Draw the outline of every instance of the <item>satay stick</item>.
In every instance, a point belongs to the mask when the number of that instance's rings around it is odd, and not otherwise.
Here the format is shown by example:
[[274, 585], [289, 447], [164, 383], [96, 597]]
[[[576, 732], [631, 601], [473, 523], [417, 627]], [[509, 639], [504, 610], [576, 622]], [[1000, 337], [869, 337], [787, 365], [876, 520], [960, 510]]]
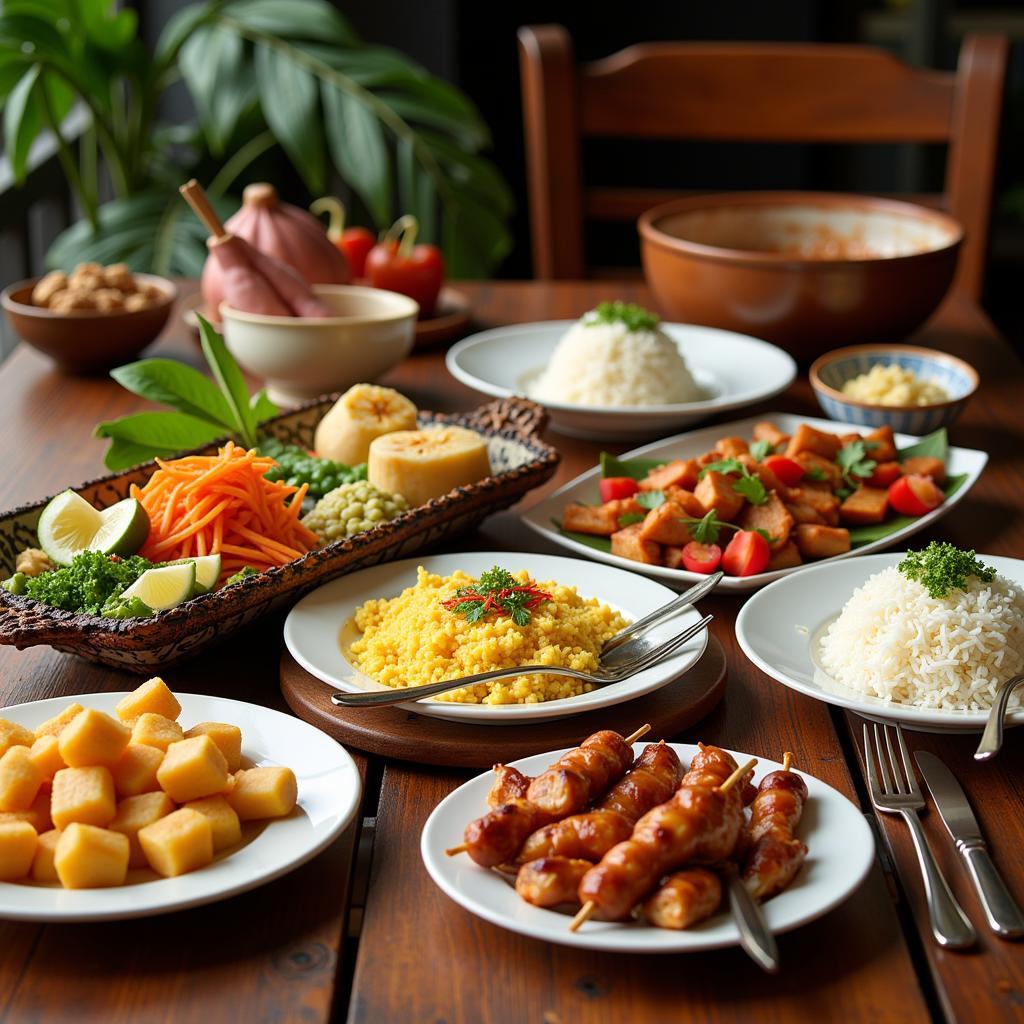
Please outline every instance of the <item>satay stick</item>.
[[569, 927], [569, 932], [576, 932], [592, 915], [596, 906], [594, 902], [588, 900], [577, 913], [573, 919]]
[[790, 767], [793, 755], [788, 751], [784, 753], [783, 766], [783, 771], [790, 772]]
[[752, 758], [745, 764], [737, 769], [721, 784], [715, 788], [717, 792], [721, 794], [727, 792], [731, 787], [751, 770], [758, 762], [756, 758]]
[[646, 724], [624, 739], [626, 743], [630, 745], [637, 741], [641, 737], [651, 730], [651, 724]]
[[179, 188], [180, 193], [207, 229], [211, 236], [219, 240], [225, 238], [227, 233], [216, 212], [198, 181], [193, 178]]
[[464, 843], [445, 849], [445, 855], [451, 857], [467, 851], [469, 848], [469, 844]]

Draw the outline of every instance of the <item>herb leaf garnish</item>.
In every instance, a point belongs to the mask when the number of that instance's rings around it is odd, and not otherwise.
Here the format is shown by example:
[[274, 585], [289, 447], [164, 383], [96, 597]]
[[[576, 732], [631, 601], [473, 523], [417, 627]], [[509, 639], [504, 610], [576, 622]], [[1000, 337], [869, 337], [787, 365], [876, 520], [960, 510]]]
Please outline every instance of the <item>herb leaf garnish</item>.
[[651, 490], [649, 491], [641, 491], [634, 495], [634, 500], [642, 507], [651, 510], [659, 508], [666, 501], [666, 496], [664, 492], [660, 490]]
[[951, 543], [933, 541], [922, 551], [908, 551], [906, 556], [898, 565], [898, 570], [906, 577], [921, 584], [933, 599], [945, 599], [953, 589], [962, 590], [966, 588], [968, 577], [974, 576], [983, 582], [989, 582], [995, 577], [996, 571], [994, 567], [986, 565], [976, 558], [974, 550], [963, 551]]
[[858, 440], [845, 445], [837, 454], [836, 461], [841, 470], [843, 478], [852, 489], [856, 489], [859, 485], [859, 481], [853, 477], [863, 479], [871, 477], [878, 463], [874, 460], [867, 458], [868, 446], [873, 446], [877, 443]]
[[585, 326], [620, 323], [624, 324], [629, 332], [654, 330], [660, 322], [659, 317], [637, 304], [620, 301], [603, 301], [581, 319]]
[[773, 452], [773, 446], [768, 440], [763, 439], [752, 442], [749, 449], [750, 454], [756, 461], [760, 463], [769, 455]]
[[523, 585], [507, 570], [496, 566], [483, 572], [476, 583], [458, 588], [454, 597], [441, 602], [446, 609], [463, 615], [469, 623], [477, 623], [493, 613], [496, 617], [508, 616], [521, 628], [530, 622], [531, 612], [542, 603], [552, 601], [552, 595], [541, 591], [532, 580]]
[[763, 505], [767, 500], [767, 490], [759, 478], [751, 473], [746, 465], [735, 459], [727, 459], [716, 462], [712, 462], [701, 469], [698, 478], [703, 479], [707, 472], [712, 471], [726, 475], [739, 473], [740, 479], [733, 483], [733, 490], [754, 505]]

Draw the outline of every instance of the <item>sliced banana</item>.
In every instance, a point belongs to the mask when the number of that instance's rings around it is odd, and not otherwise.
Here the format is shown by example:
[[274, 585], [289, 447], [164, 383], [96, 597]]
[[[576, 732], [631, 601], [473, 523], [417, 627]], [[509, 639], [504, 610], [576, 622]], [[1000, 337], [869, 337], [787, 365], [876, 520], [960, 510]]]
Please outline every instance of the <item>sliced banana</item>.
[[317, 426], [314, 442], [316, 455], [352, 466], [366, 462], [370, 445], [375, 438], [395, 431], [414, 430], [416, 426], [417, 408], [409, 399], [393, 389], [369, 384], [356, 384], [344, 393]]
[[368, 462], [368, 479], [373, 486], [393, 494], [400, 494], [414, 507], [447, 493], [454, 488], [479, 481], [490, 475], [491, 471], [486, 444], [479, 434], [459, 426], [440, 426], [413, 431], [401, 431], [378, 437], [370, 444]]

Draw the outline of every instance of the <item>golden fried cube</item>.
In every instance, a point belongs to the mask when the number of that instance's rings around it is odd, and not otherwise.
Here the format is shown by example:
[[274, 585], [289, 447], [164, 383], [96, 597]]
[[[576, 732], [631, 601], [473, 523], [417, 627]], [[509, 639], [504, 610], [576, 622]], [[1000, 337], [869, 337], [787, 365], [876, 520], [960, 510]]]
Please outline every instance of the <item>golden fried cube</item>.
[[49, 734], [44, 734], [36, 739], [30, 749], [30, 757], [33, 762], [40, 770], [45, 780], [51, 781], [56, 772], [67, 766], [59, 752], [59, 742], [56, 736]]
[[44, 782], [30, 807], [24, 810], [0, 812], [0, 821], [24, 821], [31, 825], [37, 833], [43, 833], [53, 828], [50, 812], [51, 793], [49, 784]]
[[61, 731], [58, 741], [60, 755], [69, 767], [79, 767], [95, 765], [111, 766], [117, 761], [131, 738], [130, 730], [112, 717], [95, 709], [84, 709]]
[[113, 780], [110, 770], [104, 766], [62, 768], [54, 777], [51, 798], [51, 815], [54, 825], [62, 831], [74, 822], [104, 827], [112, 820], [116, 812], [116, 806]]
[[242, 740], [241, 731], [238, 727], [227, 723], [211, 722], [203, 722], [197, 724], [185, 732], [185, 738], [191, 738], [203, 734], [208, 735], [217, 745], [226, 760], [229, 772], [235, 772], [240, 768], [241, 760], [241, 744]]
[[297, 782], [293, 771], [286, 767], [258, 767], [236, 773], [236, 785], [225, 797], [241, 821], [281, 817], [289, 814], [294, 807], [297, 799]]
[[26, 821], [2, 821], [0, 825], [0, 881], [12, 881], [24, 878], [30, 870], [38, 841], [37, 833]]
[[162, 749], [144, 744], [129, 743], [119, 759], [111, 768], [116, 794], [121, 798], [159, 790], [157, 771], [165, 756]]
[[241, 841], [241, 827], [238, 815], [222, 795], [216, 795], [188, 802], [185, 806], [202, 814], [209, 819], [212, 829], [214, 853], [237, 844]]
[[59, 881], [54, 861], [57, 843], [62, 833], [54, 828], [39, 835], [35, 853], [31, 867], [31, 876], [34, 881], [40, 883], [55, 883]]
[[15, 746], [9, 748], [0, 758], [0, 811], [20, 811], [27, 810], [35, 799], [44, 779], [42, 772], [31, 758], [30, 748], [26, 746]]
[[174, 721], [156, 713], [144, 712], [135, 722], [131, 735], [131, 742], [153, 746], [166, 751], [170, 744], [181, 740], [185, 737], [181, 726]]
[[73, 823], [62, 831], [56, 845], [54, 863], [57, 876], [63, 887], [69, 889], [108, 887], [121, 885], [125, 883], [131, 846], [126, 835], [87, 824]]
[[16, 746], [31, 746], [34, 741], [34, 735], [31, 731], [16, 723], [0, 718], [0, 755], [4, 754], [10, 748]]
[[211, 862], [213, 857], [213, 837], [212, 826], [208, 818], [194, 809], [182, 808], [141, 829], [138, 834], [138, 839], [152, 869], [163, 876], [173, 877], [203, 866]]
[[165, 792], [149, 792], [125, 798], [117, 806], [117, 813], [108, 826], [110, 830], [120, 832], [129, 838], [130, 846], [129, 867], [145, 867], [147, 861], [137, 837], [140, 830], [174, 811], [175, 804]]
[[157, 714], [172, 721], [177, 719], [181, 711], [180, 704], [160, 677], [154, 677], [141, 685], [118, 702], [115, 709], [117, 716], [122, 722], [129, 723], [147, 713]]
[[62, 731], [84, 708], [80, 703], [76, 702], [69, 705], [59, 714], [47, 720], [35, 729], [35, 738], [45, 735], [52, 735], [58, 737]]
[[209, 736], [204, 734], [171, 744], [157, 772], [157, 778], [160, 785], [176, 802], [182, 803], [219, 793], [224, 789], [228, 778], [227, 763], [219, 748]]

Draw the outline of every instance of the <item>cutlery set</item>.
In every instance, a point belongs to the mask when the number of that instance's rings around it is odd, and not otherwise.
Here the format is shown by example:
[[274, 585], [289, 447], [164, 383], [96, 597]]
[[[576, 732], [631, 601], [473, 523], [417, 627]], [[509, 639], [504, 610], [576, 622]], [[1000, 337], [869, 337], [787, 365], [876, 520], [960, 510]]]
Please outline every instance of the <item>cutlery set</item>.
[[[977, 942], [977, 932], [953, 895], [928, 845], [919, 816], [927, 804], [916, 777], [900, 726], [863, 723], [864, 758], [871, 799], [875, 808], [884, 813], [900, 815], [908, 826], [922, 872], [932, 933], [937, 943], [946, 949], [967, 949]], [[1007, 888], [990, 856], [979, 825], [963, 788], [948, 767], [935, 754], [918, 750], [914, 756], [941, 819], [965, 865], [984, 911], [988, 927], [1001, 938], [1012, 939], [1024, 935], [1024, 914]]]

